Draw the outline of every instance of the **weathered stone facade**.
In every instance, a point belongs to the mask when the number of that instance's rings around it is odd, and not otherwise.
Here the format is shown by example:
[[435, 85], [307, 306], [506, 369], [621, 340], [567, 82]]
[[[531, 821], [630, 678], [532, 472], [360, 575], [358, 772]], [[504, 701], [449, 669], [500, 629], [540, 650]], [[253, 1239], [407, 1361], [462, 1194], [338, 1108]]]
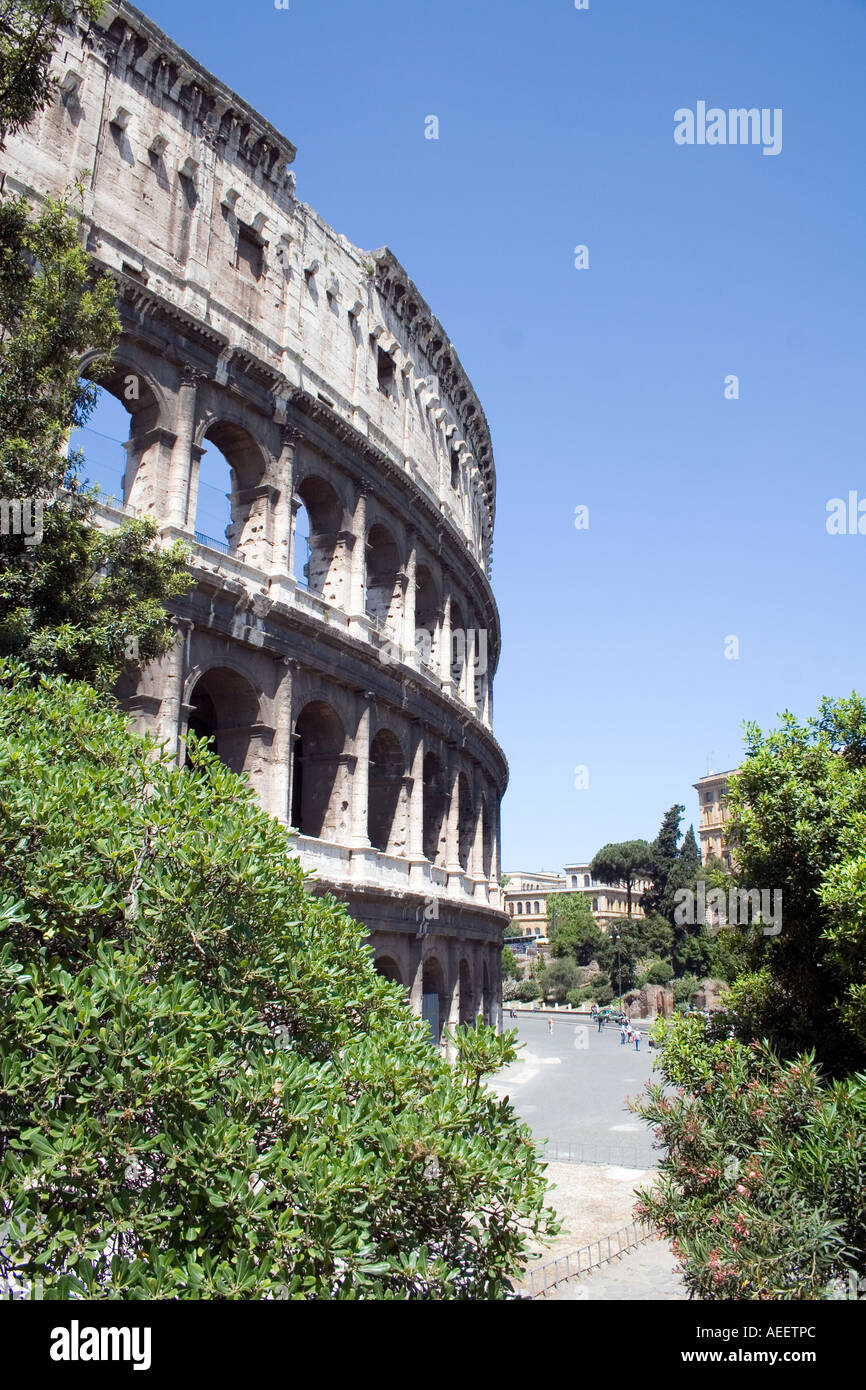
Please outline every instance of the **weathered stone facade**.
[[[496, 482], [488, 430], [480, 404], [441, 326], [389, 250], [362, 253], [295, 198], [291, 144], [131, 6], [113, 2], [94, 29], [69, 31], [56, 57], [61, 87], [53, 103], [0, 157], [5, 188], [39, 199], [83, 176], [87, 249], [115, 279], [123, 332], [112, 379], [102, 382], [131, 412], [123, 502], [101, 508], [101, 525], [116, 525], [122, 514], [157, 517], [165, 543], [179, 537], [193, 545], [195, 586], [175, 610], [181, 638], [169, 656], [130, 679], [120, 695], [141, 727], [155, 731], [182, 760], [188, 727], [211, 736], [226, 763], [247, 775], [268, 812], [297, 828], [300, 859], [368, 925], [380, 970], [402, 983], [435, 1030], [482, 1013], [499, 1024], [502, 914], [499, 884], [499, 804], [508, 777], [505, 759], [491, 732], [491, 692], [500, 644], [499, 619], [489, 580]], [[231, 522], [224, 547], [195, 531], [199, 465], [209, 441], [232, 465]], [[310, 522], [308, 584], [295, 580], [296, 515], [303, 506]]]

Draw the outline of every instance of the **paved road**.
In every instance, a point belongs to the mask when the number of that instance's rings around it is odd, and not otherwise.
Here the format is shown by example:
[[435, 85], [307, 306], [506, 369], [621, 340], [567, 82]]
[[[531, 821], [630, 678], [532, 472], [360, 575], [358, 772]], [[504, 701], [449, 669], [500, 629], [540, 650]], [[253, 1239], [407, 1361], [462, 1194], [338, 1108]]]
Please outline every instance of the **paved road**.
[[600, 1035], [595, 1025], [565, 1014], [554, 1016], [553, 1033], [549, 1033], [547, 1016], [524, 1014], [511, 1021], [506, 1011], [504, 1028], [517, 1029], [524, 1048], [518, 1060], [491, 1079], [498, 1094], [508, 1094], [520, 1116], [529, 1124], [538, 1141], [551, 1141], [550, 1155], [566, 1158], [571, 1144], [571, 1157], [588, 1162], [613, 1162], [643, 1168], [653, 1167], [657, 1160], [649, 1127], [625, 1107], [626, 1097], [639, 1095], [652, 1071], [653, 1054], [648, 1051], [646, 1037], [642, 1038], [640, 1052], [621, 1044], [619, 1028], [609, 1023]]
[[664, 1241], [652, 1240], [643, 1245], [577, 1279], [559, 1285], [546, 1295], [546, 1300], [573, 1301], [670, 1301], [688, 1299], [688, 1293], [679, 1275], [674, 1273], [676, 1262]]

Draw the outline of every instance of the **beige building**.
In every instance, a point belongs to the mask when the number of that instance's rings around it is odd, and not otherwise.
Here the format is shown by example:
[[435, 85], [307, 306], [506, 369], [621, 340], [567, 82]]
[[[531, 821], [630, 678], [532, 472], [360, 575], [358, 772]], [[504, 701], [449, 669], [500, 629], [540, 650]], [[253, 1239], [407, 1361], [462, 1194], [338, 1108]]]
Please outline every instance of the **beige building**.
[[700, 811], [699, 822], [699, 844], [702, 862], [706, 863], [710, 857], [722, 860], [729, 869], [732, 864], [725, 834], [726, 813], [726, 796], [728, 781], [735, 769], [721, 774], [710, 773], [693, 784], [698, 794]]
[[[65, 28], [53, 68], [58, 84], [48, 105], [0, 154], [4, 190], [38, 203], [82, 180], [82, 228], [93, 262], [114, 280], [122, 333], [105, 389], [129, 412], [122, 495], [100, 505], [97, 524], [113, 528], [129, 517], [154, 517], [162, 545], [181, 539], [190, 547], [194, 587], [172, 606], [179, 637], [169, 654], [141, 671], [132, 665], [118, 696], [139, 727], [155, 734], [182, 765], [188, 729], [209, 738], [229, 768], [247, 776], [265, 809], [296, 831], [296, 850], [317, 891], [335, 893], [368, 928], [379, 971], [401, 985], [434, 1034], [481, 1014], [496, 1026], [501, 1016], [502, 897], [499, 886], [499, 805], [507, 780], [507, 763], [492, 730], [492, 685], [500, 649], [499, 617], [490, 581], [496, 479], [485, 413], [446, 332], [390, 250], [360, 250], [296, 197], [292, 143], [125, 0], [109, 0], [96, 23]], [[208, 448], [224, 460], [231, 521], [221, 538], [200, 518], [200, 463]]]
[[[605, 884], [593, 878], [588, 862], [566, 865], [562, 874], [543, 872], [530, 873], [518, 872], [510, 873], [504, 891], [505, 909], [511, 919], [509, 935], [547, 941], [549, 929], [555, 922], [557, 896], [580, 893], [588, 899], [593, 916], [603, 929], [628, 915], [628, 891], [623, 884]], [[644, 913], [640, 903], [640, 895], [651, 886], [648, 880], [639, 879], [632, 886], [632, 917], [642, 917]]]

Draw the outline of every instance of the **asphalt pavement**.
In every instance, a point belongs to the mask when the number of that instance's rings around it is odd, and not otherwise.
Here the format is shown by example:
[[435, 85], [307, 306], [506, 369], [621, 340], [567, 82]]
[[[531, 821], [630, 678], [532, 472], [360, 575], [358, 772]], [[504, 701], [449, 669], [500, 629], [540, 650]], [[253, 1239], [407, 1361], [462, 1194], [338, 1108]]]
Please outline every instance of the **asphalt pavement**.
[[[625, 1099], [639, 1095], [652, 1073], [654, 1057], [644, 1033], [638, 1053], [633, 1044], [622, 1046], [619, 1027], [609, 1022], [600, 1034], [594, 1021], [564, 1013], [549, 1015], [524, 1013], [511, 1020], [506, 1006], [503, 1028], [517, 1030], [523, 1047], [518, 1060], [493, 1077], [491, 1083], [498, 1094], [507, 1094], [538, 1140], [547, 1144], [548, 1157], [590, 1163], [608, 1163], [643, 1169], [653, 1167], [658, 1160], [649, 1126], [628, 1110]], [[553, 1017], [553, 1031], [549, 1029], [548, 1018]]]

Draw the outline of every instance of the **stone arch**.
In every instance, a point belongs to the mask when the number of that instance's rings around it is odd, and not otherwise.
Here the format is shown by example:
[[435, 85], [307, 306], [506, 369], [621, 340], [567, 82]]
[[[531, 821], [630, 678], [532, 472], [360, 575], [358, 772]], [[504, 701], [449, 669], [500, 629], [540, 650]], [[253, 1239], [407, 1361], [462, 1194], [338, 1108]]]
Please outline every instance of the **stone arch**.
[[383, 955], [375, 957], [374, 966], [377, 972], [385, 979], [405, 987], [400, 968], [397, 962], [390, 955]]
[[493, 858], [493, 829], [487, 796], [482, 793], [480, 810], [482, 831], [482, 858], [481, 873], [485, 879], [490, 879], [492, 874]]
[[370, 743], [368, 783], [368, 835], [372, 846], [380, 851], [398, 854], [405, 850], [407, 830], [404, 801], [402, 797], [405, 762], [402, 748], [395, 734], [389, 728], [381, 728]]
[[339, 841], [346, 836], [349, 801], [345, 760], [345, 730], [340, 717], [329, 704], [321, 700], [311, 700], [302, 709], [296, 722], [293, 750], [291, 823], [301, 834], [329, 841]]
[[[118, 501], [141, 512], [160, 511], [160, 453], [163, 443], [159, 431], [169, 417], [166, 395], [151, 372], [140, 365], [133, 351], [126, 352], [123, 343], [106, 370], [94, 377], [90, 370], [99, 354], [88, 353], [81, 360], [78, 374], [121, 405], [128, 415], [127, 438], [117, 440], [119, 456], [108, 477], [98, 479], [104, 491], [116, 494]], [[90, 463], [94, 452], [86, 447], [89, 435], [98, 438], [109, 431], [98, 431], [100, 406], [98, 401], [95, 412], [81, 429], [86, 464]], [[72, 448], [77, 447], [76, 430], [72, 440]]]
[[481, 1011], [485, 1025], [491, 1025], [493, 1018], [493, 997], [491, 988], [490, 973], [488, 962], [484, 960], [482, 970], [482, 1006]]
[[398, 547], [392, 532], [384, 523], [377, 521], [368, 530], [366, 539], [365, 560], [366, 567], [365, 610], [368, 616], [379, 629], [394, 637], [399, 636], [399, 621], [402, 614], [402, 589], [400, 583], [400, 560]]
[[[267, 485], [268, 461], [266, 453], [246, 427], [223, 416], [209, 418], [201, 432], [202, 448], [209, 441], [225, 461], [230, 489], [229, 495], [230, 520], [225, 532], [228, 550], [251, 565], [267, 570], [272, 532], [273, 490]], [[195, 531], [198, 531], [200, 499], [197, 490]]]
[[474, 837], [475, 825], [469, 780], [465, 773], [461, 771], [458, 776], [457, 784], [458, 806], [458, 858], [461, 868], [466, 872], [469, 868]]
[[423, 763], [423, 819], [422, 848], [424, 856], [433, 864], [443, 864], [445, 859], [446, 818], [447, 814], [448, 796], [444, 767], [436, 754], [431, 751], [426, 753]]
[[472, 984], [471, 970], [468, 962], [465, 957], [460, 960], [459, 971], [459, 1023], [464, 1024], [473, 1024], [476, 1016], [475, 996]]
[[428, 1022], [432, 1041], [436, 1046], [441, 1042], [443, 1029], [448, 1019], [449, 1003], [445, 972], [436, 957], [431, 955], [424, 960], [422, 968], [422, 1017]]
[[465, 610], [457, 600], [452, 598], [450, 614], [451, 620], [450, 624], [451, 630], [450, 675], [456, 694], [461, 694], [466, 674], [466, 661], [467, 651]]
[[[342, 603], [343, 567], [340, 562], [338, 543], [343, 521], [343, 506], [335, 487], [319, 474], [309, 473], [295, 487], [295, 503], [299, 512], [302, 507], [307, 517], [309, 554], [305, 563], [296, 553], [294, 573], [299, 574], [306, 568], [305, 580], [308, 591], [332, 603]], [[295, 526], [295, 546], [298, 539], [298, 522], [296, 517]]]
[[245, 676], [228, 665], [214, 665], [192, 676], [188, 682], [186, 729], [207, 740], [211, 748], [230, 770], [239, 774], [249, 771], [251, 748], [254, 732], [259, 722], [260, 697]]
[[415, 612], [416, 646], [421, 664], [438, 675], [442, 617], [440, 593], [431, 569], [422, 562], [417, 565], [415, 577]]

